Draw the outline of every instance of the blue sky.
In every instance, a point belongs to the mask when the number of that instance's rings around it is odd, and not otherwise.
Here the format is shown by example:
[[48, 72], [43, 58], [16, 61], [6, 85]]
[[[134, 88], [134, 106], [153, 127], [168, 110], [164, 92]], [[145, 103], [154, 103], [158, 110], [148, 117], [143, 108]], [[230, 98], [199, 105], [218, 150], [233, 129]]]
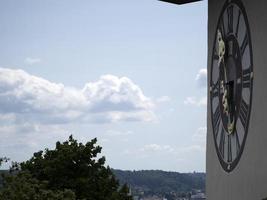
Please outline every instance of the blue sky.
[[2, 0], [0, 4], [0, 92], [1, 100], [0, 119], [0, 149], [1, 155], [9, 157], [13, 160], [20, 161], [27, 159], [36, 151], [46, 147], [53, 148], [57, 140], [65, 140], [71, 133], [76, 138], [84, 142], [96, 137], [103, 148], [103, 153], [107, 158], [107, 164], [114, 168], [127, 169], [158, 169], [185, 172], [194, 171], [205, 171], [206, 98], [207, 32], [207, 1], [182, 6], [178, 6], [154, 0], [115, 0], [111, 1], [97, 0], [56, 0], [40, 0], [6, 1]]

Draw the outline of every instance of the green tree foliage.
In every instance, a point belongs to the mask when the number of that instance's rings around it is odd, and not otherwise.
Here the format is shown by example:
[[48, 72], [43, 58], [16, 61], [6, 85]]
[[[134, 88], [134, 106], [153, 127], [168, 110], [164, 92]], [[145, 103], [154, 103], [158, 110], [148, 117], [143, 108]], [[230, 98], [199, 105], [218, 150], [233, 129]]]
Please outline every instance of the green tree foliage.
[[[45, 182], [41, 182], [36, 179], [32, 178], [30, 174], [26, 172], [21, 172], [15, 171], [17, 172], [14, 176], [4, 169], [1, 174], [0, 187], [0, 199], [3, 200], [30, 200], [28, 199], [37, 200], [75, 200], [75, 195], [72, 191], [68, 190], [60, 191], [56, 191], [48, 190]], [[18, 163], [13, 163], [13, 165], [10, 172], [17, 170], [19, 166]], [[0, 160], [0, 167], [3, 162], [7, 162], [9, 159], [3, 156]]]
[[10, 159], [5, 157], [0, 157], [0, 166], [1, 166], [3, 162], [6, 162]]
[[133, 197], [129, 196], [129, 191], [130, 193], [128, 186], [125, 184], [123, 184], [123, 185], [119, 191], [119, 199], [124, 200], [132, 200], [132, 198]]
[[46, 182], [42, 182], [32, 177], [29, 173], [25, 172], [19, 172], [15, 175], [5, 175], [4, 180], [4, 186], [2, 190], [0, 192], [0, 199], [3, 200], [58, 200], [75, 200], [75, 194], [70, 190], [51, 190], [47, 188], [47, 184]]
[[20, 165], [22, 171], [29, 172], [32, 178], [46, 184], [46, 189], [53, 191], [60, 191], [69, 190], [73, 191], [77, 199], [96, 200], [131, 200], [132, 198], [128, 195], [129, 191], [127, 186], [120, 187], [118, 182], [109, 167], [105, 167], [105, 157], [98, 157], [98, 154], [101, 153], [101, 147], [96, 145], [97, 140], [93, 139], [85, 144], [78, 143], [71, 135], [68, 140], [62, 143], [57, 142], [54, 150], [45, 149], [45, 151], [40, 151], [34, 154], [32, 158]]

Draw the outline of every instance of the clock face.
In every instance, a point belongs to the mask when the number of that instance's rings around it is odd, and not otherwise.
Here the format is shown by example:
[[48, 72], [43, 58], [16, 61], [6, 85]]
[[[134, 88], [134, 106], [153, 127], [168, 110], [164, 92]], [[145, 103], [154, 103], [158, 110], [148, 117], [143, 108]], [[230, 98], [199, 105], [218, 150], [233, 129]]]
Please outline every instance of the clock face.
[[213, 46], [210, 76], [210, 81], [209, 85], [211, 110], [211, 116], [215, 146], [218, 157], [222, 167], [225, 171], [230, 172], [235, 168], [239, 161], [243, 151], [248, 131], [252, 99], [253, 73], [252, 49], [249, 25], [245, 9], [240, 0], [228, 0], [223, 8], [218, 21]]

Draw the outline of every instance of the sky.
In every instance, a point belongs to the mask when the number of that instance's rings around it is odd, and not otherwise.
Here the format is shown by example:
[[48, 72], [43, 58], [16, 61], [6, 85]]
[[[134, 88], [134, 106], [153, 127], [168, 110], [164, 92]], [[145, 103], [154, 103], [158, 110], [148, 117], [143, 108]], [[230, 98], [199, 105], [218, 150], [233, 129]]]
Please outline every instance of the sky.
[[34, 152], [47, 148], [54, 149], [56, 141], [65, 141], [71, 133], [75, 139], [85, 143], [96, 137], [109, 166], [118, 169], [130, 170], [153, 169], [182, 172], [205, 171], [206, 108], [207, 50], [207, 1], [180, 6], [155, 0], [111, 0], [0, 0], [0, 150], [0, 156], [6, 156], [19, 162], [30, 158]]

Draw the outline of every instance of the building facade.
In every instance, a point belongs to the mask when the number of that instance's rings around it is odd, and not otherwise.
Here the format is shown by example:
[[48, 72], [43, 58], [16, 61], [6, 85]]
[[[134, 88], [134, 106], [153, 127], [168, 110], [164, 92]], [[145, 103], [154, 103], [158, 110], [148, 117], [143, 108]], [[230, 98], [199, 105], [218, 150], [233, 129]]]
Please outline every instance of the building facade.
[[208, 98], [207, 121], [207, 144], [206, 169], [207, 177], [206, 188], [208, 200], [261, 200], [267, 197], [267, 95], [266, 83], [267, 79], [267, 52], [265, 48], [267, 47], [267, 0], [208, 0]]
[[[207, 91], [208, 95], [207, 118], [207, 127], [206, 178], [206, 191], [208, 200], [261, 200], [267, 197], [267, 94], [266, 84], [267, 78], [267, 52], [265, 48], [267, 47], [267, 0], [208, 0], [208, 74]], [[194, 2], [198, 0], [161, 0], [172, 3], [181, 4]]]

